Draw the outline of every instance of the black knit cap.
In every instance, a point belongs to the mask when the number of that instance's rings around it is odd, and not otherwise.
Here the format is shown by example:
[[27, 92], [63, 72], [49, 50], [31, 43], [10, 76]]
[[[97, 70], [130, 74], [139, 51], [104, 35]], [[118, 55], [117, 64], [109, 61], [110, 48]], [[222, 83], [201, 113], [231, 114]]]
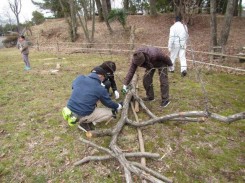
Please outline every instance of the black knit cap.
[[98, 66], [94, 68], [93, 69], [91, 72], [94, 73], [106, 76], [106, 71], [102, 68]]
[[116, 71], [116, 66], [114, 62], [110, 61], [106, 61], [102, 63], [99, 67], [103, 68], [104, 70], [108, 72], [113, 73]]

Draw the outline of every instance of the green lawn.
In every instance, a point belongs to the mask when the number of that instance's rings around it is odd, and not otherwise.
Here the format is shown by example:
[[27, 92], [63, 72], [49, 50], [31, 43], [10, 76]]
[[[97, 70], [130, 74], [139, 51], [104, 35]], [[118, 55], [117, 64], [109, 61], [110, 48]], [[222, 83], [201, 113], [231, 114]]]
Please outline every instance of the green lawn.
[[[62, 59], [57, 59], [55, 54], [31, 50], [30, 59], [32, 69], [24, 72], [24, 64], [17, 49], [10, 49], [0, 49], [0, 109], [1, 113], [0, 126], [0, 182], [8, 183], [25, 182], [41, 183], [80, 182], [102, 182], [106, 183], [125, 182], [123, 170], [117, 161], [91, 162], [82, 166], [74, 167], [73, 163], [89, 155], [102, 154], [95, 149], [84, 144], [79, 141], [79, 136], [86, 138], [84, 134], [75, 127], [69, 127], [66, 122], [62, 119], [61, 110], [66, 104], [71, 92], [71, 83], [78, 74], [88, 74], [94, 66], [101, 64], [104, 60], [114, 60], [117, 65], [117, 86], [120, 90], [129, 65], [128, 56], [97, 54], [80, 54], [62, 55]], [[147, 165], [157, 171], [181, 183], [198, 182], [245, 182], [245, 156], [245, 138], [245, 120], [241, 120], [231, 124], [227, 124], [209, 119], [202, 123], [168, 122], [142, 128], [144, 138], [147, 151], [161, 154], [162, 159], [156, 160], [147, 160]], [[200, 83], [197, 79], [195, 70], [189, 70], [187, 77], [181, 78], [177, 68], [175, 74], [169, 74], [171, 104], [167, 108], [161, 109], [160, 104], [158, 73], [154, 76], [156, 101], [145, 104], [158, 116], [184, 111], [203, 110], [207, 107], [211, 111], [225, 116], [245, 111], [245, 80], [243, 75], [229, 75], [225, 73], [217, 73], [201, 68], [201, 75], [207, 94], [207, 99], [204, 95]], [[125, 126], [119, 142], [121, 148], [127, 150], [138, 151], [137, 130], [129, 126]], [[93, 142], [106, 147], [110, 140], [110, 136], [101, 138], [91, 138]], [[144, 70], [140, 68], [139, 95], [144, 98], [144, 90], [142, 84], [142, 77]], [[56, 74], [52, 74], [51, 70], [56, 68], [57, 63], [61, 64], [61, 70]], [[115, 121], [107, 126], [101, 124], [96, 128], [104, 128], [111, 127], [117, 122]], [[141, 120], [148, 118], [144, 112], [138, 114]], [[135, 177], [135, 182], [140, 182], [139, 178]], [[130, 110], [130, 118], [134, 119]], [[122, 94], [119, 101], [123, 100]]]

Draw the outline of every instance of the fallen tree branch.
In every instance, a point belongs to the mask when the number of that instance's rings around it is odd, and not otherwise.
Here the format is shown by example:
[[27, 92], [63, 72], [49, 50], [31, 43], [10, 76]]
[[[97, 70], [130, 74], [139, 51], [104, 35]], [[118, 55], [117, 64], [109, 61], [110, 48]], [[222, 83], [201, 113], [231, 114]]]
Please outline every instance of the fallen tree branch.
[[[245, 119], [245, 112], [243, 112], [228, 116], [228, 117], [223, 116], [213, 113], [208, 114], [204, 111], [190, 111], [188, 112], [184, 112], [172, 114], [160, 117], [159, 117], [138, 123], [127, 118], [126, 120], [127, 124], [129, 124], [136, 127], [141, 127], [155, 124], [156, 123], [165, 122], [169, 120], [172, 120], [177, 121], [177, 119], [180, 119], [182, 121], [184, 121], [185, 117], [209, 117], [217, 120], [222, 122], [229, 123], [243, 119]], [[186, 121], [192, 121], [194, 122], [195, 120], [190, 118], [186, 118]], [[205, 120], [203, 119], [202, 119], [203, 121]]]
[[135, 93], [133, 93], [134, 100], [135, 98], [139, 103], [140, 105], [151, 118], [155, 118], [158, 117], [154, 115], [146, 106], [141, 98]]
[[133, 165], [138, 167], [143, 170], [153, 175], [157, 178], [164, 181], [165, 182], [169, 183], [174, 182], [172, 180], [154, 171], [153, 171], [145, 166], [141, 165], [141, 164], [136, 162], [132, 162]]
[[136, 127], [141, 127], [156, 124], [154, 123], [169, 121], [167, 120], [174, 119], [180, 117], [180, 118], [187, 117], [206, 117], [207, 115], [207, 113], [203, 111], [192, 111], [188, 112], [183, 112], [171, 114], [161, 117], [157, 117], [153, 119], [147, 120], [149, 121], [144, 121], [140, 123], [135, 122], [127, 118], [126, 121], [129, 124]]
[[[109, 155], [104, 155], [106, 156], [88, 156], [84, 158], [83, 159], [76, 162], [73, 164], [76, 166], [87, 163], [91, 161], [101, 161], [105, 160], [114, 159], [114, 157]], [[125, 153], [125, 157], [130, 158], [143, 158], [141, 157], [148, 158], [159, 158], [160, 156], [160, 155], [156, 153], [140, 152], [136, 152], [132, 153]]]
[[108, 136], [112, 136], [112, 129], [105, 129], [101, 130], [96, 130], [90, 131], [90, 132], [92, 136], [93, 137], [97, 137]]
[[228, 123], [232, 123], [232, 122], [240, 120], [245, 119], [245, 112], [241, 112], [241, 113], [234, 114], [226, 117], [215, 113], [211, 113], [210, 116], [212, 118], [222, 122]]

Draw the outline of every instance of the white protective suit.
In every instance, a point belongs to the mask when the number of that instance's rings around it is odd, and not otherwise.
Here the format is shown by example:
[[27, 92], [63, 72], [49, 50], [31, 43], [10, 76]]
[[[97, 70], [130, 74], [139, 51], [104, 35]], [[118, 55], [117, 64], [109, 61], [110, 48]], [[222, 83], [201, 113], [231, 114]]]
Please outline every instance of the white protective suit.
[[181, 72], [186, 71], [187, 71], [186, 54], [186, 45], [188, 37], [188, 31], [187, 26], [178, 21], [179, 22], [175, 22], [175, 24], [171, 26], [170, 30], [168, 46], [168, 49], [171, 54], [170, 53], [170, 58], [173, 64], [173, 66], [169, 68], [169, 71], [174, 71], [176, 57], [179, 56], [181, 68]]

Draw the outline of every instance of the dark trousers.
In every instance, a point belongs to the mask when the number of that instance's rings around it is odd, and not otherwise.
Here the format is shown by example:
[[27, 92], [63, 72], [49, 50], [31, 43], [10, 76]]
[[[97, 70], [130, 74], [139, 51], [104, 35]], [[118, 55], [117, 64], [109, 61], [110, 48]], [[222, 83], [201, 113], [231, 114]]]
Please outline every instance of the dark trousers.
[[[168, 76], [167, 67], [160, 67], [162, 68], [158, 68], [159, 77], [160, 81], [161, 94], [161, 98], [163, 102], [167, 100], [169, 100], [169, 89]], [[146, 92], [146, 96], [151, 99], [154, 99], [153, 81], [153, 77], [156, 69], [146, 69], [145, 72], [143, 82], [144, 87]]]

